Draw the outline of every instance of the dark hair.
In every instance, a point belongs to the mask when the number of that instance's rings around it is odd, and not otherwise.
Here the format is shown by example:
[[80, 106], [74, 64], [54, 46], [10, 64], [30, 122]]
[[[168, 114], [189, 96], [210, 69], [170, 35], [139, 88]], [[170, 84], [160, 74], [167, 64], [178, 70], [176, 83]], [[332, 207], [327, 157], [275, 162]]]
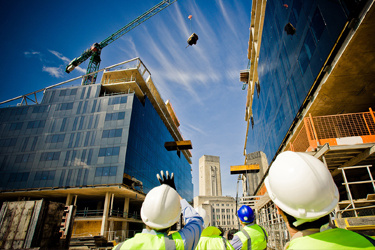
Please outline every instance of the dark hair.
[[293, 221], [294, 223], [296, 220], [294, 217], [288, 214], [282, 210], [286, 217], [290, 227], [299, 231], [305, 230], [307, 229], [318, 228], [318, 229], [323, 225], [329, 222], [330, 218], [329, 215], [324, 216], [314, 221], [310, 222], [306, 222], [298, 226], [297, 227], [293, 225]]

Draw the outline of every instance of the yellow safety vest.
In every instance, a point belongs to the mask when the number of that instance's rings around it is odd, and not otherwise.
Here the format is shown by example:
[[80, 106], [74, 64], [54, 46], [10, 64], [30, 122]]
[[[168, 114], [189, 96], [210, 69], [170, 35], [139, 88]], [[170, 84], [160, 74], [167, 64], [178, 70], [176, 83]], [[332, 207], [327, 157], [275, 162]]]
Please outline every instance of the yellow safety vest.
[[250, 226], [246, 226], [240, 231], [234, 234], [238, 236], [242, 243], [242, 247], [241, 249], [245, 250], [249, 249], [254, 250], [261, 250], [266, 249], [267, 245], [268, 237], [268, 235], [262, 227], [256, 224]]
[[184, 243], [180, 235], [177, 231], [170, 236], [166, 236], [163, 234], [157, 234], [157, 235], [145, 233], [137, 233], [134, 237], [127, 240], [118, 244], [118, 245], [113, 248], [113, 250], [144, 249], [151, 249], [166, 250], [164, 249], [171, 250], [169, 249], [184, 250]]
[[220, 236], [221, 232], [218, 228], [211, 226], [206, 228], [202, 231], [202, 232], [201, 236], [197, 245], [195, 249], [198, 250], [208, 250], [212, 249], [219, 250], [234, 250], [234, 249], [231, 245], [224, 237]]
[[336, 249], [340, 250], [371, 249], [375, 249], [375, 247], [371, 241], [373, 239], [351, 231], [339, 228], [329, 229], [325, 231], [301, 237], [294, 239], [289, 243], [288, 250], [297, 249]]

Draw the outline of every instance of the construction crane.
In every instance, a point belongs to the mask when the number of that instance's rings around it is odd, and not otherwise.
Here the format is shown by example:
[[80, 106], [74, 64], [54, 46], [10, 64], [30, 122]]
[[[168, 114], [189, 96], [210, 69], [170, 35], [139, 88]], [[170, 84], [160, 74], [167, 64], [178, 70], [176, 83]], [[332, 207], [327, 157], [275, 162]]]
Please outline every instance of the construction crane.
[[172, 4], [178, 0], [164, 0], [153, 7], [132, 21], [110, 36], [101, 42], [99, 43], [94, 43], [91, 47], [86, 50], [78, 57], [73, 59], [66, 67], [65, 72], [70, 73], [76, 67], [85, 61], [90, 58], [86, 74], [82, 81], [82, 85], [95, 84], [97, 76], [97, 73], [92, 73], [99, 70], [99, 66], [101, 61], [100, 57], [102, 49], [119, 38], [145, 21], [159, 12]]

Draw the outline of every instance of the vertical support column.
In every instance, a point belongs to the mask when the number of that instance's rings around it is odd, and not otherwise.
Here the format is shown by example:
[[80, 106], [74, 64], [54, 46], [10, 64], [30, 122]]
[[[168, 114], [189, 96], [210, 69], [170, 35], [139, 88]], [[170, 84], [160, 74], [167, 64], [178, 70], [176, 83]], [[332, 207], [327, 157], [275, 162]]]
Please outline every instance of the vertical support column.
[[370, 106], [369, 110], [375, 124], [375, 116], [373, 111], [371, 107]]
[[124, 203], [123, 216], [124, 218], [128, 218], [129, 208], [129, 203], [130, 199], [127, 197], [126, 196]]
[[100, 235], [104, 236], [105, 232], [107, 228], [108, 220], [108, 216], [110, 201], [110, 194], [108, 191], [105, 196], [105, 199], [103, 213], [101, 229]]
[[[122, 237], [123, 239], [121, 240], [124, 240], [129, 237], [129, 233], [128, 228], [129, 230], [129, 225], [127, 221], [123, 221], [125, 222], [122, 222], [122, 230], [123, 234]], [[125, 197], [123, 213], [123, 217], [126, 218], [128, 218], [129, 214], [129, 208], [130, 198], [126, 197]]]
[[68, 206], [72, 204], [73, 195], [70, 193], [67, 195], [66, 202], [66, 204], [64, 205]]
[[110, 212], [110, 216], [112, 216], [113, 209], [114, 195], [113, 193], [111, 196]]
[[317, 144], [317, 146], [320, 146], [319, 140], [317, 134], [313, 120], [313, 118], [310, 112], [309, 115], [310, 121], [313, 131]]

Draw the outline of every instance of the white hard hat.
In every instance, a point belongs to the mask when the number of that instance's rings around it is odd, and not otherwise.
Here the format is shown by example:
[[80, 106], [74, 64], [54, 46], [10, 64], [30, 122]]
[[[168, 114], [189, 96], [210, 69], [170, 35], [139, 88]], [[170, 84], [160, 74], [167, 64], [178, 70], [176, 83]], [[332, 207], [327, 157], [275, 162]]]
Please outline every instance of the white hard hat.
[[203, 219], [204, 223], [204, 228], [207, 228], [208, 227], [210, 222], [209, 223], [209, 218], [205, 209], [202, 208], [202, 206], [199, 206], [196, 210]]
[[321, 161], [314, 157], [305, 153], [301, 153], [286, 151], [278, 155], [271, 167], [268, 175], [265, 180], [265, 185], [267, 189], [269, 196], [279, 208], [288, 214], [296, 218], [305, 219], [317, 219], [330, 213], [336, 206], [339, 200], [339, 195], [338, 190], [328, 169]]
[[176, 223], [179, 220], [181, 212], [181, 207], [178, 193], [168, 185], [163, 184], [150, 190], [146, 196], [141, 208], [141, 217], [143, 222], [148, 226], [153, 229], [164, 229], [169, 227]]

